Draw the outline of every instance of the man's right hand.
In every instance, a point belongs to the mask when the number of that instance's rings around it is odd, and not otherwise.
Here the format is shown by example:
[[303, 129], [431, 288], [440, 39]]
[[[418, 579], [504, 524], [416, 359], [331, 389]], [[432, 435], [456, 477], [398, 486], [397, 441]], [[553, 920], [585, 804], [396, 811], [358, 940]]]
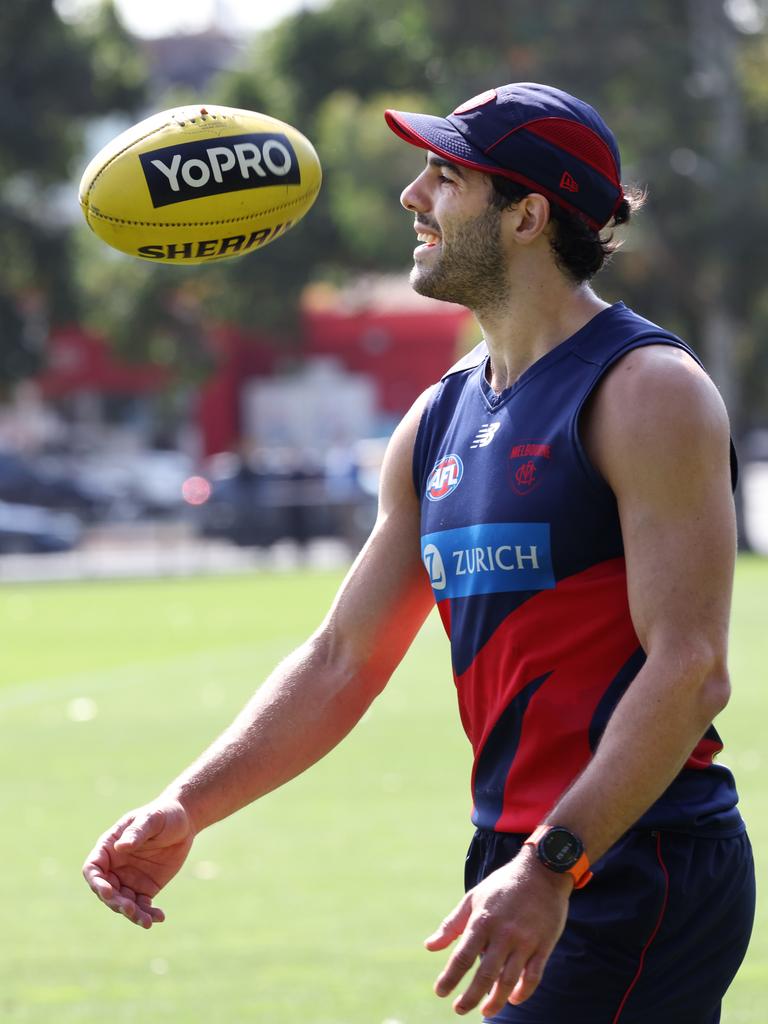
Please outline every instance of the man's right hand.
[[166, 919], [163, 910], [152, 905], [154, 897], [180, 869], [190, 850], [195, 834], [191, 821], [184, 807], [175, 800], [161, 799], [124, 816], [98, 840], [83, 867], [84, 877], [95, 894], [106, 906], [145, 929]]

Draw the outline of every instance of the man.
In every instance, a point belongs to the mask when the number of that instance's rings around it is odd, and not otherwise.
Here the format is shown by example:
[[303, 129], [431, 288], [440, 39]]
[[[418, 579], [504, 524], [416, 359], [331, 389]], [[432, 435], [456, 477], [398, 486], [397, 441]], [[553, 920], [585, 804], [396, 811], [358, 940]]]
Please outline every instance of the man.
[[731, 773], [712, 759], [722, 746], [711, 722], [729, 697], [726, 650], [735, 545], [728, 422], [719, 394], [683, 342], [623, 307], [602, 302], [587, 284], [611, 248], [598, 232], [629, 217], [635, 200], [622, 189], [616, 140], [592, 107], [554, 88], [521, 83], [488, 91], [444, 118], [388, 110], [387, 122], [405, 141], [426, 150], [426, 167], [401, 195], [422, 244], [414, 251], [413, 287], [424, 294], [470, 306], [483, 328], [484, 342], [415, 403], [394, 434], [383, 465], [378, 521], [318, 631], [278, 667], [225, 734], [154, 802], [125, 816], [98, 841], [83, 870], [100, 900], [144, 928], [164, 919], [152, 900], [181, 866], [198, 831], [289, 780], [327, 753], [357, 722], [404, 655], [435, 599], [450, 640], [461, 716], [475, 753], [472, 783], [477, 831], [467, 859], [467, 893], [425, 944], [434, 951], [456, 944], [435, 986], [440, 997], [466, 986], [453, 1002], [460, 1015], [479, 1005], [487, 1019], [528, 1024], [712, 1024], [747, 946], [755, 901], [752, 861]]

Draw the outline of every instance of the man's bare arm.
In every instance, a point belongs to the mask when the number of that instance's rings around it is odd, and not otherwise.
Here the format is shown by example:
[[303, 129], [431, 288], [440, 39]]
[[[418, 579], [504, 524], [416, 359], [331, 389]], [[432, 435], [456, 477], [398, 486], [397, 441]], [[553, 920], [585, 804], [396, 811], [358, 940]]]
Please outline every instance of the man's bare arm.
[[413, 441], [420, 411], [415, 407], [401, 424], [388, 447], [383, 468], [379, 512], [373, 532], [345, 578], [324, 621], [311, 637], [276, 668], [232, 725], [201, 758], [165, 791], [186, 806], [197, 831], [290, 780], [322, 757], [349, 732], [387, 682], [416, 635], [433, 603], [430, 588], [420, 560], [419, 513], [411, 472]]
[[730, 483], [729, 427], [726, 412], [714, 385], [691, 358], [677, 349], [654, 347], [629, 354], [615, 369], [597, 397], [587, 438], [596, 463], [617, 495], [626, 557], [630, 612], [647, 660], [612, 716], [589, 767], [552, 813], [581, 831], [592, 861], [601, 855], [639, 818], [672, 781], [728, 698], [727, 644], [736, 543], [735, 518]]
[[295, 777], [330, 751], [352, 728], [385, 685], [422, 624], [432, 604], [431, 589], [420, 561], [418, 501], [414, 491], [411, 468], [414, 441], [426, 394], [414, 406], [393, 435], [383, 464], [378, 516], [372, 534], [344, 580], [326, 618], [312, 636], [278, 666], [223, 735], [155, 801], [124, 816], [100, 838], [84, 865], [84, 874], [93, 891], [107, 906], [145, 928], [164, 919], [163, 912], [152, 903], [157, 894], [182, 866], [197, 832]]

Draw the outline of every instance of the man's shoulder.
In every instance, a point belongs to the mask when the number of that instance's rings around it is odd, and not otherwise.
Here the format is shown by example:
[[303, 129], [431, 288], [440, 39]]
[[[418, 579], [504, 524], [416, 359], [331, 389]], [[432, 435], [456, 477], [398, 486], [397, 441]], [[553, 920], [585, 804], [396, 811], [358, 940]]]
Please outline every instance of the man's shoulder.
[[586, 362], [607, 368], [633, 348], [656, 344], [677, 347], [693, 354], [689, 346], [670, 330], [640, 315], [622, 302], [618, 302], [604, 309], [587, 324], [584, 329], [576, 334], [572, 340], [572, 351]]
[[685, 348], [662, 343], [651, 343], [630, 350], [611, 367], [597, 392], [592, 411], [605, 425], [612, 437], [629, 442], [673, 446], [694, 444], [696, 439], [721, 434], [728, 438], [728, 422], [724, 404], [715, 384], [691, 352]]
[[682, 388], [687, 393], [692, 389], [717, 390], [700, 362], [687, 346], [671, 344], [661, 337], [657, 340], [651, 336], [646, 339], [644, 344], [632, 348], [622, 354], [606, 375], [606, 383], [611, 382], [614, 389], [625, 391], [646, 391], [665, 398], [678, 394]]

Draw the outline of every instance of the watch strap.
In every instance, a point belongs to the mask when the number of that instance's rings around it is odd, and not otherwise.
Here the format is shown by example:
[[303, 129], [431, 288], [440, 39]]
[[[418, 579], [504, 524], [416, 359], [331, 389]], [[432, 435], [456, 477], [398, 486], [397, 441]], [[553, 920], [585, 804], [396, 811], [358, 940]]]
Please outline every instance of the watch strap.
[[[580, 889], [587, 885], [593, 876], [588, 858], [582, 847], [582, 852], [575, 864], [561, 873], [571, 875], [575, 889]], [[532, 846], [536, 849], [540, 862], [551, 870], [538, 852], [539, 843], [552, 828], [561, 827], [550, 824], [543, 824], [538, 826], [523, 844]]]

